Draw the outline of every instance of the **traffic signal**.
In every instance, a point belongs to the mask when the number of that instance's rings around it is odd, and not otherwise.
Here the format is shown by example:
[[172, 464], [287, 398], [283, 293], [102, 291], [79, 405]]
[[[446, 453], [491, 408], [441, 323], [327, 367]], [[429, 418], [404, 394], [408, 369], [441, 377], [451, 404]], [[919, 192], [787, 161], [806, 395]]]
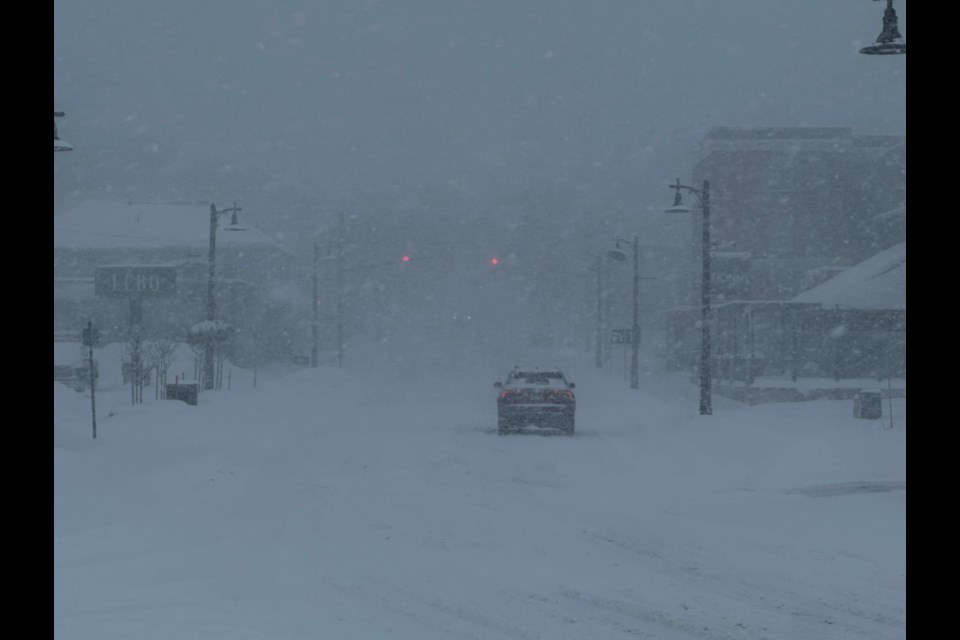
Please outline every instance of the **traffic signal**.
[[402, 261], [405, 263], [410, 261], [410, 256], [408, 255], [403, 255], [402, 257]]
[[500, 263], [497, 257], [493, 257], [492, 259], [491, 257], [490, 264], [494, 266], [495, 266]]

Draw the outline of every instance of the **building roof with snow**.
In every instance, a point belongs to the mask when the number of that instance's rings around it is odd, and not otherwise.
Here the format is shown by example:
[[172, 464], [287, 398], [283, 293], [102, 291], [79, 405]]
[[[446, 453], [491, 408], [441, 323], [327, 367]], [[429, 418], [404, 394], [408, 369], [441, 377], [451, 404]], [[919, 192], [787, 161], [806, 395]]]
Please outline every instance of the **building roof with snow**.
[[826, 308], [877, 310], [882, 309], [906, 309], [906, 242], [902, 242], [881, 252], [826, 281], [796, 296], [793, 302], [817, 303]]
[[[88, 201], [54, 217], [54, 249], [156, 249], [169, 247], [206, 249], [209, 245], [210, 229], [210, 201], [151, 203], [116, 201]], [[220, 217], [216, 240], [218, 248], [265, 246], [287, 251], [280, 243], [262, 232], [244, 223], [242, 213], [238, 217], [242, 231], [230, 229], [231, 219], [225, 215]]]

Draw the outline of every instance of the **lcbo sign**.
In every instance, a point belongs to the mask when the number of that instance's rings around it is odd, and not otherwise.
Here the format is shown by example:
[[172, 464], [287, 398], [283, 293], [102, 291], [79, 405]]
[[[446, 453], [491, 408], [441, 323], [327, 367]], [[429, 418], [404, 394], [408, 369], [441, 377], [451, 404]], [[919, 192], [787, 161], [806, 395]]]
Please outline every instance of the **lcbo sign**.
[[127, 298], [166, 297], [176, 295], [176, 271], [174, 267], [138, 266], [100, 266], [95, 270], [95, 295], [102, 297]]

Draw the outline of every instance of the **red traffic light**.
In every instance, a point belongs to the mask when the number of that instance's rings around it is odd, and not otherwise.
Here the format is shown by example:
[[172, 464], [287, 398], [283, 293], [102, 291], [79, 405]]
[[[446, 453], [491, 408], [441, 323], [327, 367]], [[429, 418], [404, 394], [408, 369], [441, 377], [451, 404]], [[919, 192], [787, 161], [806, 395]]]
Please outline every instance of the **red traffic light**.
[[405, 255], [402, 257], [402, 261], [404, 262], [408, 262], [410, 261], [410, 257], [409, 255]]
[[491, 258], [490, 263], [492, 265], [497, 265], [499, 262], [498, 258], [494, 257], [495, 258]]

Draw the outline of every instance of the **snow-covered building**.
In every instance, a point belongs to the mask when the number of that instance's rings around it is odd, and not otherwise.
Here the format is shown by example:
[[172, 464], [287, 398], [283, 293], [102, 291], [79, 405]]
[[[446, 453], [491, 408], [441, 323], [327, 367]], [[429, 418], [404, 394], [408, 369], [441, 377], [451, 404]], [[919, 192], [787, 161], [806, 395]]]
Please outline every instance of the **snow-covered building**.
[[805, 367], [812, 367], [834, 377], [848, 377], [859, 375], [874, 377], [905, 377], [906, 366], [906, 242], [902, 242], [879, 253], [826, 281], [796, 296], [791, 302], [804, 308], [802, 331], [806, 343], [800, 345]]
[[825, 309], [846, 310], [879, 310], [906, 311], [906, 242], [902, 242], [880, 252], [857, 265], [840, 273], [827, 281], [797, 295], [792, 301], [800, 303], [815, 303]]
[[[693, 170], [693, 185], [709, 179], [711, 188], [711, 238], [717, 247], [749, 257], [730, 266], [736, 270], [739, 284], [735, 296], [727, 295], [723, 287], [724, 266], [718, 263], [713, 276], [718, 299], [788, 300], [810, 286], [813, 278], [824, 279], [905, 239], [906, 141], [904, 136], [856, 135], [850, 127], [766, 127], [748, 128], [716, 127], [701, 142], [700, 157]], [[691, 258], [699, 257], [699, 216], [692, 216]], [[695, 280], [698, 266], [691, 263], [691, 281]], [[742, 278], [746, 275], [749, 286], [744, 296]], [[689, 300], [698, 300], [695, 287]]]
[[[54, 335], [77, 333], [89, 317], [96, 321], [105, 342], [124, 340], [132, 323], [140, 326], [145, 336], [185, 340], [191, 325], [206, 318], [211, 208], [211, 202], [151, 203], [89, 201], [54, 217]], [[254, 334], [268, 332], [272, 341], [282, 331], [285, 301], [277, 300], [276, 291], [283, 290], [291, 275], [293, 255], [274, 239], [243, 222], [242, 213], [235, 225], [230, 215], [217, 215], [215, 296], [218, 319], [236, 327], [238, 355], [241, 359], [263, 346], [254, 344]]]
[[[714, 128], [701, 143], [701, 157], [693, 170], [693, 185], [710, 180], [711, 238], [711, 297], [715, 319], [713, 337], [714, 373], [717, 378], [750, 383], [757, 375], [851, 377], [902, 374], [905, 369], [903, 328], [905, 324], [905, 136], [855, 135], [849, 127], [721, 128]], [[666, 312], [664, 353], [676, 368], [694, 367], [699, 353], [700, 216], [692, 215], [690, 238], [684, 260], [687, 306]]]
[[[714, 377], [722, 381], [750, 385], [759, 377], [847, 379], [856, 378], [905, 378], [906, 367], [906, 245], [904, 241], [885, 250], [786, 301], [745, 300], [722, 303], [716, 306], [713, 339]], [[698, 353], [699, 335], [696, 324], [699, 308], [674, 312], [671, 337], [677, 349], [672, 353], [678, 366], [692, 366]]]

